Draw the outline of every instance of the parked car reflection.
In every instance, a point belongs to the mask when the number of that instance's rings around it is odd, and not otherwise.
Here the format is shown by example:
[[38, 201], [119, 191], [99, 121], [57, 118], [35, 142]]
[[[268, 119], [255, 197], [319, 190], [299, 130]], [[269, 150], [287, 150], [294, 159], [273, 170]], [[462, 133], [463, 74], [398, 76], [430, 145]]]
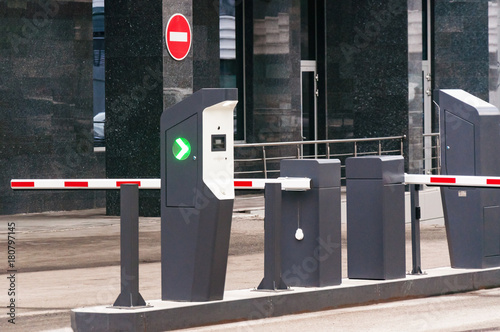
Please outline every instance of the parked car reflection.
[[94, 146], [98, 147], [105, 146], [104, 124], [105, 122], [105, 112], [100, 112], [94, 116], [93, 121], [94, 122], [93, 126]]

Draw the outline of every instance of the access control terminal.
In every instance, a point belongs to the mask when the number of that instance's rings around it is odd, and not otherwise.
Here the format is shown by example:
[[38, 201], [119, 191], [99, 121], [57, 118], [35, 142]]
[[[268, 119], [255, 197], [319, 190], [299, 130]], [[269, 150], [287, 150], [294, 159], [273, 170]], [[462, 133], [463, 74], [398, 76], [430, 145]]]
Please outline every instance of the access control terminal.
[[162, 236], [162, 299], [181, 301], [206, 301], [222, 299], [224, 289], [234, 195], [234, 124], [233, 112], [237, 102], [237, 89], [201, 89], [181, 102], [165, 110], [161, 117], [161, 222]]

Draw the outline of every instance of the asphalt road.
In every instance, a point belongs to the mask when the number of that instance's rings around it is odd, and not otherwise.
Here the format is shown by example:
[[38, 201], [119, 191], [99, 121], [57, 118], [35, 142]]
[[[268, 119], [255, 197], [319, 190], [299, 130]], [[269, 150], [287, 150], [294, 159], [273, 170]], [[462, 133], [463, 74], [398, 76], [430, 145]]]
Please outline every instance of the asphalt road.
[[429, 332], [468, 331], [475, 332], [500, 331], [500, 288], [483, 290], [467, 293], [428, 298], [378, 304], [287, 316], [198, 328], [188, 329], [182, 331], [257, 331], [261, 332], [296, 331], [367, 331], [378, 332], [425, 331]]

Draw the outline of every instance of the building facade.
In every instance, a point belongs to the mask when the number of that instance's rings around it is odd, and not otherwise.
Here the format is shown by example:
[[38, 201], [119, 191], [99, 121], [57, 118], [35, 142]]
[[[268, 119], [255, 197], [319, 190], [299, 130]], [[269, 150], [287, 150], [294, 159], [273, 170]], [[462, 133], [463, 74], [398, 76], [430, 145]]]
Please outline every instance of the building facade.
[[[106, 205], [110, 215], [118, 212], [118, 192], [13, 192], [9, 187], [10, 178], [35, 178], [160, 177], [159, 119], [163, 110], [203, 87], [238, 87], [239, 102], [235, 112], [235, 140], [246, 143], [396, 136], [405, 135], [406, 171], [420, 173], [431, 167], [423, 162], [430, 139], [422, 135], [440, 131], [431, 97], [435, 88], [461, 88], [499, 107], [498, 0], [387, 0], [334, 1], [318, 0], [216, 0], [204, 1], [78, 0], [5, 0], [0, 5], [0, 189], [0, 214], [88, 208]], [[186, 58], [178, 62], [169, 55], [165, 42], [165, 27], [173, 13], [182, 13], [192, 25], [192, 46]], [[141, 195], [141, 215], [159, 214], [159, 192], [145, 190]], [[102, 132], [94, 141], [93, 129], [97, 124]], [[93, 119], [100, 114], [101, 118], [93, 125]]]

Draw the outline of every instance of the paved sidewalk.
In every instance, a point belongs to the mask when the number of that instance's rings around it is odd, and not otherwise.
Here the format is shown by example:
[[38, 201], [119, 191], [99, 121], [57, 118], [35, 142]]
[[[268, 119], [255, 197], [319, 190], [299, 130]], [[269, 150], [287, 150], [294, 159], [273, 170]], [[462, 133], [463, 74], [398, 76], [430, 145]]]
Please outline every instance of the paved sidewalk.
[[[66, 328], [70, 326], [69, 309], [98, 305], [111, 305], [119, 294], [119, 217], [104, 216], [104, 209], [93, 210], [0, 216], [0, 248], [7, 248], [7, 224], [14, 222], [16, 226], [16, 301], [16, 325], [8, 324], [6, 314], [0, 316], [0, 331], [42, 331], [52, 329]], [[256, 288], [263, 276], [263, 218], [259, 215], [234, 212], [226, 286], [226, 290]], [[146, 301], [160, 299], [160, 218], [140, 218], [140, 291]], [[441, 221], [437, 219], [436, 224], [422, 223], [422, 262], [424, 270], [436, 267], [449, 266], [445, 229]], [[7, 269], [7, 259], [4, 253], [4, 259], [0, 260], [0, 265], [4, 274], [0, 276], [0, 303], [4, 308], [10, 299], [7, 295], [8, 283], [5, 273]], [[263, 198], [238, 197], [234, 207], [258, 209]], [[410, 228], [407, 224], [407, 270], [411, 270], [411, 251]], [[343, 248], [343, 275], [346, 276], [346, 243], [345, 224], [343, 224], [342, 244]]]

